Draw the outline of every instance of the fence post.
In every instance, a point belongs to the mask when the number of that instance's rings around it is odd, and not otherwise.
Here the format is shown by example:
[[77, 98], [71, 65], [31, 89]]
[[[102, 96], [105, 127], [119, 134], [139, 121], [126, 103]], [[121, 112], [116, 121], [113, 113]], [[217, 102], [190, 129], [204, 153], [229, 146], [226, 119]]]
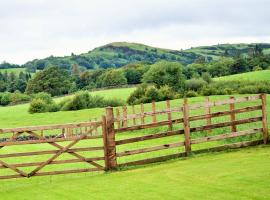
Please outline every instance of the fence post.
[[103, 137], [104, 151], [104, 155], [105, 167], [105, 171], [109, 170], [110, 166], [109, 168], [108, 152], [108, 148], [107, 150], [108, 146], [107, 141], [108, 140], [107, 135], [108, 137], [107, 131], [106, 118], [103, 114], [102, 119], [102, 131]]
[[156, 105], [154, 101], [152, 103], [152, 111], [153, 115], [152, 118], [152, 122], [155, 123], [157, 122], [156, 113], [155, 115], [156, 111]]
[[172, 131], [173, 127], [172, 126], [172, 116], [171, 111], [170, 100], [168, 100], [166, 101], [167, 109], [168, 111], [169, 109], [168, 114], [168, 116], [169, 126], [168, 126], [170, 131]]
[[144, 124], [145, 123], [144, 110], [144, 105], [145, 104], [141, 103], [141, 124]]
[[118, 121], [117, 122], [117, 128], [119, 129], [121, 126], [121, 121], [119, 108], [116, 108], [116, 116]]
[[114, 119], [113, 108], [111, 107], [107, 107], [106, 110], [106, 140], [107, 150], [108, 166], [108, 170], [111, 170], [116, 168], [117, 167], [116, 150], [115, 136], [114, 125]]
[[188, 101], [185, 97], [183, 107], [183, 118], [184, 124], [183, 122], [184, 127], [185, 143], [185, 149], [187, 157], [191, 152], [191, 148], [190, 135], [190, 131], [189, 114], [189, 110]]
[[136, 119], [135, 114], [136, 116], [135, 107], [136, 106], [132, 105], [132, 114], [134, 115], [133, 118], [133, 125], [136, 125]]
[[123, 122], [123, 127], [127, 127], [128, 126], [127, 113], [127, 106], [123, 106], [122, 110], [123, 108], [123, 119], [124, 117]]
[[[231, 114], [230, 115], [231, 121], [235, 121], [236, 120], [236, 116], [235, 113], [231, 113], [233, 112], [231, 111], [235, 109], [235, 105], [234, 100], [235, 102], [235, 98], [236, 97], [232, 96], [230, 98], [231, 103], [230, 101], [230, 108]], [[236, 125], [232, 125], [231, 127], [231, 131], [233, 132], [237, 132], [237, 128]]]
[[[209, 97], [206, 97], [206, 114], [210, 115], [210, 113], [211, 115], [211, 108], [209, 104], [210, 102]], [[211, 117], [212, 116], [208, 116], [210, 117], [207, 117], [206, 121], [207, 119], [207, 125], [211, 125], [211, 120], [212, 122]], [[211, 128], [209, 131], [208, 129], [208, 133], [211, 133], [212, 132]]]
[[267, 144], [268, 142], [269, 133], [268, 131], [267, 116], [267, 103], [266, 98], [267, 98], [266, 94], [261, 94], [262, 106], [262, 120], [263, 130], [263, 134], [264, 144]]

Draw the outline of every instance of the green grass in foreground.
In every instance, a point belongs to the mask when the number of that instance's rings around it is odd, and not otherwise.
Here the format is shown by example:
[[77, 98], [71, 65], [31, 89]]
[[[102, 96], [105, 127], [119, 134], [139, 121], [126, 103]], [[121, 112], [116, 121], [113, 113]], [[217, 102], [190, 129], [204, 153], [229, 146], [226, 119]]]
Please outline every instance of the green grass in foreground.
[[226, 76], [221, 77], [213, 79], [216, 80], [228, 81], [235, 80], [242, 80], [259, 81], [270, 81], [270, 70], [263, 70], [261, 71], [248, 72], [246, 73], [238, 74]]
[[24, 200], [33, 199], [45, 200], [53, 199], [62, 200], [105, 199], [130, 200], [137, 199], [152, 199], [156, 200], [161, 199], [208, 199], [235, 199], [239, 200], [258, 199], [270, 199], [269, 184], [270, 186], [270, 173], [268, 169], [270, 168], [270, 146], [258, 146], [229, 152], [204, 154], [191, 157], [185, 160], [176, 160], [140, 168], [112, 173], [101, 173], [103, 174], [89, 173], [73, 174], [42, 177], [36, 177], [28, 179], [8, 180], [0, 180], [0, 193], [1, 199], [9, 200], [18, 199]]

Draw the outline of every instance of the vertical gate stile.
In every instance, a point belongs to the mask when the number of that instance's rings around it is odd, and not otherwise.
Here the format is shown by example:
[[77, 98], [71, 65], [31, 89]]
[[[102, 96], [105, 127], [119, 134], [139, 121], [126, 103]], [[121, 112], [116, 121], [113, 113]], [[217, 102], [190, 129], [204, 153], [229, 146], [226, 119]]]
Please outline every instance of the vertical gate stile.
[[103, 114], [102, 119], [102, 130], [103, 138], [104, 154], [105, 168], [106, 172], [109, 168], [109, 164], [108, 161], [109, 163], [108, 156], [108, 148], [107, 150], [108, 146], [107, 141], [108, 140], [107, 135], [108, 137], [107, 131], [106, 118]]
[[184, 129], [185, 143], [184, 141], [185, 145], [185, 150], [187, 157], [191, 152], [191, 146], [190, 135], [190, 131], [189, 114], [189, 110], [188, 101], [185, 97], [183, 107], [183, 113]]
[[263, 132], [263, 136], [264, 144], [267, 144], [269, 139], [268, 125], [267, 122], [267, 103], [266, 98], [267, 98], [266, 94], [261, 94], [262, 106], [262, 118]]
[[[230, 114], [231, 121], [235, 121], [236, 120], [236, 116], [235, 113], [231, 112], [235, 109], [235, 98], [236, 97], [232, 96], [230, 98], [231, 103], [230, 101], [230, 106], [231, 116]], [[237, 128], [236, 125], [232, 125], [231, 127], [231, 131], [233, 132], [237, 132]]]
[[107, 146], [108, 164], [108, 170], [111, 170], [116, 169], [117, 165], [116, 152], [115, 132], [114, 127], [114, 119], [113, 108], [111, 107], [107, 107], [106, 110], [106, 124], [107, 142]]

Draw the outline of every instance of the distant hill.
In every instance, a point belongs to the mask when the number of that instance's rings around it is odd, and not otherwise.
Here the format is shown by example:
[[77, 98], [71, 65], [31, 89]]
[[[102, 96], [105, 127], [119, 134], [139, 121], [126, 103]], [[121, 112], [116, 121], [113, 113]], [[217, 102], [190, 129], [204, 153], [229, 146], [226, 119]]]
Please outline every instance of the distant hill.
[[160, 60], [163, 60], [180, 62], [185, 65], [192, 63], [202, 56], [208, 61], [224, 56], [232, 57], [238, 54], [243, 54], [248, 55], [254, 49], [257, 44], [266, 54], [270, 53], [270, 44], [265, 43], [251, 44], [221, 44], [210, 46], [195, 47], [185, 50], [173, 50], [153, 47], [142, 44], [122, 42], [115, 42], [96, 48], [91, 51], [79, 55], [71, 54], [70, 56], [58, 57], [51, 56], [44, 59], [37, 59], [25, 63], [22, 67], [42, 69], [49, 65], [56, 65], [65, 69], [70, 69], [72, 65], [76, 64], [87, 69], [107, 68], [114, 67], [118, 68], [130, 63], [141, 62], [153, 63]]

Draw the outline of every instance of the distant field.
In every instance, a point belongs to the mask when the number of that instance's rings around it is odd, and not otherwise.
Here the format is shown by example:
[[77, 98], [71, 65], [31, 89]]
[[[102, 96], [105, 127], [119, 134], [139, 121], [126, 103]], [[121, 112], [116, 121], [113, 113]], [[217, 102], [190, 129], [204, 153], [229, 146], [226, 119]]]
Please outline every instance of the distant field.
[[213, 80], [249, 80], [253, 81], [255, 80], [260, 81], [264, 80], [265, 81], [270, 81], [270, 70], [263, 70], [261, 71], [248, 72], [246, 73], [238, 74], [226, 76], [216, 78]]
[[[94, 118], [99, 117], [104, 113], [104, 108], [99, 108], [83, 110], [75, 111], [69, 111], [53, 113], [49, 113], [31, 114], [28, 113], [29, 104], [21, 104], [21, 105], [2, 107], [0, 107], [0, 128], [6, 127], [27, 126], [33, 125], [52, 124], [65, 123], [74, 122], [87, 121]], [[99, 91], [91, 92], [91, 94], [95, 95], [99, 95], [108, 98], [116, 98], [121, 99], [125, 101], [128, 97], [131, 92], [135, 90], [135, 88], [122, 88], [120, 89], [111, 89]], [[61, 97], [56, 99], [56, 101], [60, 101], [64, 98], [70, 98], [68, 97]]]
[[1, 71], [2, 73], [6, 71], [9, 73], [11, 72], [15, 72], [15, 74], [19, 74], [21, 72], [25, 72], [25, 68], [11, 68], [7, 69], [0, 69], [0, 73]]

